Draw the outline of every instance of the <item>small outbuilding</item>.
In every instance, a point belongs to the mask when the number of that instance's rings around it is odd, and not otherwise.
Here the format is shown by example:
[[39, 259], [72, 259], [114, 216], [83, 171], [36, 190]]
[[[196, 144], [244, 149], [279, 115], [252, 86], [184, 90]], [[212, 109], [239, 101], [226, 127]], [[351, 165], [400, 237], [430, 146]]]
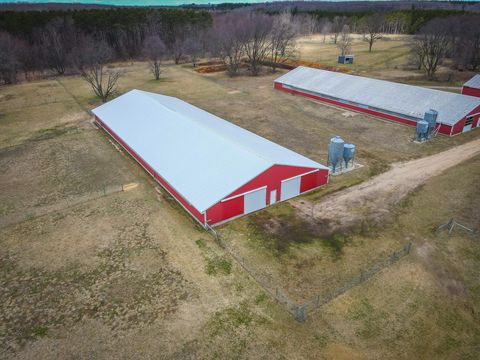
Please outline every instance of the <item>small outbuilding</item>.
[[168, 192], [183, 206], [186, 211], [204, 227], [216, 225], [291, 198], [328, 183], [329, 171], [327, 167], [183, 101], [177, 98], [137, 90], [133, 90], [93, 110], [97, 124], [109, 134]]
[[338, 58], [338, 63], [343, 64], [353, 64], [354, 62], [354, 55], [340, 55]]
[[273, 85], [276, 89], [304, 96], [327, 103], [376, 116], [401, 123], [416, 126], [417, 122], [424, 119], [425, 113], [434, 109], [438, 115], [436, 121], [435, 131], [450, 136], [462, 133], [480, 126], [480, 98], [422, 87], [403, 84], [387, 81], [300, 66], [275, 80]]
[[462, 88], [462, 94], [471, 96], [480, 97], [480, 74], [477, 74], [465, 83]]

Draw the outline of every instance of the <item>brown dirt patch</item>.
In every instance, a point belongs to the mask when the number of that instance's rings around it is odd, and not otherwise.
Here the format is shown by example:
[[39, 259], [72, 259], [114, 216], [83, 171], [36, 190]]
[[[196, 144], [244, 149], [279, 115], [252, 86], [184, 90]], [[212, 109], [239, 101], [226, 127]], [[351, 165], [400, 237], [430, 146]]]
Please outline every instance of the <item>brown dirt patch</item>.
[[434, 276], [439, 285], [447, 291], [451, 295], [466, 297], [468, 296], [468, 291], [463, 279], [462, 278], [451, 262], [445, 260], [444, 257], [435, 247], [428, 243], [424, 243], [416, 248], [416, 252], [422, 264], [428, 272]]
[[470, 142], [442, 152], [437, 154], [406, 162], [394, 164], [390, 170], [359, 185], [351, 187], [341, 192], [337, 192], [318, 202], [314, 202], [303, 199], [292, 200], [291, 204], [300, 211], [304, 218], [311, 221], [326, 220], [331, 220], [330, 224], [334, 226], [329, 230], [334, 231], [339, 228], [354, 226], [367, 222], [374, 224], [379, 224], [390, 215], [391, 209], [410, 193], [430, 178], [440, 174], [447, 169], [471, 158], [480, 153], [480, 140], [475, 140]]

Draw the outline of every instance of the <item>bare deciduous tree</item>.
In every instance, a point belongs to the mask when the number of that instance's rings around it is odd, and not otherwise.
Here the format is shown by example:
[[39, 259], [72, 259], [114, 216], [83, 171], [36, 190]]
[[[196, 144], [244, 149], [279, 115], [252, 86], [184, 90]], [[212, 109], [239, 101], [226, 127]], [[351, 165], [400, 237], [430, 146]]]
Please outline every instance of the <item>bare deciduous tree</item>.
[[382, 33], [381, 35], [382, 28], [386, 18], [381, 14], [374, 14], [362, 19], [362, 23], [361, 27], [365, 35], [365, 40], [369, 45], [369, 52], [371, 52], [374, 43], [378, 40], [382, 38]]
[[234, 14], [221, 15], [215, 19], [213, 30], [210, 37], [210, 51], [218, 56], [226, 66], [229, 76], [236, 76], [239, 71], [242, 59], [245, 53], [244, 50], [243, 27], [243, 18]]
[[348, 25], [344, 25], [344, 26], [339, 36], [338, 42], [337, 43], [337, 47], [341, 50], [341, 54], [342, 56], [347, 54], [350, 52], [352, 44], [352, 37], [350, 33], [350, 29]]
[[202, 54], [203, 51], [202, 40], [201, 36], [198, 34], [193, 34], [193, 33], [185, 40], [184, 47], [184, 51], [186, 55], [188, 55], [193, 65], [193, 67], [195, 67], [198, 59]]
[[17, 73], [19, 65], [18, 55], [19, 47], [18, 40], [13, 37], [7, 33], [2, 32], [0, 35], [0, 79], [3, 83], [7, 84], [11, 84], [16, 83], [17, 79]]
[[323, 38], [323, 43], [327, 42], [326, 41], [326, 36], [330, 33], [332, 29], [332, 25], [331, 21], [327, 18], [322, 18], [321, 20], [320, 18], [319, 25], [320, 33], [322, 34]]
[[455, 34], [456, 41], [453, 45], [454, 54], [453, 58], [457, 67], [476, 71], [480, 66], [480, 37], [479, 16], [463, 16], [456, 19]]
[[271, 16], [256, 13], [252, 13], [246, 21], [243, 28], [244, 32], [244, 44], [245, 54], [249, 60], [250, 72], [253, 76], [257, 76], [260, 72], [262, 64], [268, 54], [270, 45], [270, 35], [273, 25], [273, 20]]
[[123, 29], [119, 29], [115, 30], [113, 38], [116, 44], [114, 47], [117, 51], [118, 55], [122, 58], [131, 60], [138, 56], [142, 53], [142, 49], [143, 43], [142, 44], [143, 35], [142, 37], [143, 29], [138, 25], [137, 25], [127, 30]]
[[438, 66], [446, 56], [450, 49], [450, 45], [451, 41], [449, 31], [448, 23], [443, 19], [434, 19], [422, 28], [418, 34], [413, 38], [410, 44], [411, 50], [414, 55], [420, 62], [420, 66], [425, 72], [428, 79], [433, 79]]
[[81, 58], [78, 59], [78, 65], [82, 78], [90, 85], [96, 96], [100, 98], [105, 103], [109, 98], [115, 94], [117, 90], [117, 83], [121, 75], [121, 72], [113, 70], [107, 70], [106, 66], [108, 62], [112, 60], [113, 56], [113, 49], [104, 41], [96, 41], [92, 39], [86, 39], [83, 46]]
[[28, 80], [30, 76], [34, 77], [36, 71], [41, 71], [44, 66], [42, 59], [42, 51], [40, 47], [36, 44], [29, 44], [25, 42], [21, 42], [20, 47], [18, 53], [18, 57], [20, 64], [21, 69], [24, 73], [25, 80]]
[[347, 21], [346, 17], [342, 16], [335, 16], [333, 20], [331, 27], [332, 37], [334, 44], [337, 44], [338, 38], [343, 29], [347, 22]]
[[73, 60], [71, 55], [74, 48], [76, 46], [78, 33], [71, 18], [56, 18], [47, 24], [41, 33], [41, 45], [45, 62], [48, 67], [59, 75], [63, 75], [69, 66], [72, 65]]
[[293, 55], [295, 50], [295, 33], [294, 28], [291, 23], [289, 17], [283, 16], [275, 19], [271, 32], [270, 37], [270, 51], [271, 57], [272, 71], [275, 72], [278, 64], [285, 61]]
[[189, 26], [184, 24], [179, 24], [176, 26], [174, 26], [173, 35], [173, 40], [170, 46], [170, 50], [174, 60], [175, 64], [179, 64], [181, 60], [185, 54], [186, 46], [186, 42], [189, 37], [195, 30]]
[[150, 35], [145, 39], [143, 48], [143, 52], [144, 56], [148, 59], [150, 69], [156, 80], [160, 80], [161, 68], [160, 70], [161, 61], [165, 54], [166, 48], [163, 42], [158, 35]]

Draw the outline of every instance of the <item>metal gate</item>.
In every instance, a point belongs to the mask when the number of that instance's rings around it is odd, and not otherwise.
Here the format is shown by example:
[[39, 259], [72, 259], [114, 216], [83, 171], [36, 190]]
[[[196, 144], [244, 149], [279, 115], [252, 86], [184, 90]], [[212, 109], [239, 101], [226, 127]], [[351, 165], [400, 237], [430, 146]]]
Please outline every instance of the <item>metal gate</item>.
[[247, 214], [261, 209], [265, 207], [266, 205], [266, 187], [264, 187], [245, 194], [244, 197], [244, 214]]

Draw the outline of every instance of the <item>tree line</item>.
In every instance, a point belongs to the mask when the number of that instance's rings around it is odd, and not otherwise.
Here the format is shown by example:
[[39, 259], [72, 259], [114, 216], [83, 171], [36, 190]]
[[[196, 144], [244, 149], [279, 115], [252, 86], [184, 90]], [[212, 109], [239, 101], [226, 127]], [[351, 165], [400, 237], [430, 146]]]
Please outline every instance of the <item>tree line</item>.
[[[171, 59], [177, 64], [181, 61], [189, 59], [194, 65], [199, 57], [219, 58], [225, 65], [230, 76], [238, 74], [243, 61], [248, 60], [250, 72], [254, 75], [258, 74], [265, 59], [273, 59], [272, 68], [289, 56], [293, 48], [296, 32], [288, 14], [284, 16], [272, 16], [258, 12], [242, 11], [230, 12], [212, 15], [208, 13], [177, 10], [166, 12], [162, 10], [146, 13], [136, 10], [122, 24], [115, 9], [112, 16], [106, 11], [100, 18], [111, 19], [105, 22], [98, 19], [93, 20], [75, 16], [53, 16], [58, 14], [54, 12], [45, 17], [46, 23], [42, 26], [31, 27], [27, 25], [12, 33], [4, 31], [0, 33], [0, 80], [8, 84], [18, 81], [20, 72], [25, 79], [34, 78], [36, 73], [42, 73], [47, 70], [59, 76], [70, 73], [80, 73], [94, 88], [95, 93], [104, 100], [110, 95], [120, 75], [106, 70], [110, 77], [103, 76], [106, 63], [118, 60], [131, 60], [135, 59], [148, 60], [155, 79], [160, 79], [160, 64], [162, 60]], [[102, 86], [101, 80], [106, 81]]]
[[[275, 71], [277, 66], [295, 54], [295, 39], [298, 35], [321, 34], [324, 42], [328, 40], [337, 45], [341, 54], [347, 54], [352, 44], [352, 33], [361, 33], [371, 52], [375, 47], [375, 43], [386, 33], [403, 33], [406, 28], [397, 16], [392, 17], [390, 13], [369, 13], [357, 19], [347, 16], [321, 17], [293, 9], [272, 13], [244, 8], [221, 12], [211, 12], [176, 9], [122, 9], [104, 10], [9, 12], [0, 13], [0, 81], [7, 84], [17, 82], [21, 73], [25, 79], [34, 78], [36, 74], [48, 71], [58, 75], [78, 72], [91, 85], [96, 95], [104, 101], [113, 93], [121, 73], [105, 66], [110, 62], [120, 60], [148, 60], [153, 77], [158, 80], [161, 75], [161, 62], [167, 58], [177, 63], [188, 60], [195, 65], [198, 59], [207, 57], [223, 62], [230, 77], [237, 75], [244, 64], [248, 64], [248, 71], [253, 75], [258, 75], [262, 67], [267, 64]], [[450, 58], [457, 68], [476, 70], [480, 65], [480, 31], [478, 15], [459, 15], [433, 19], [419, 29], [410, 42], [412, 61], [418, 69], [423, 69], [429, 79], [433, 78], [438, 67], [445, 58]]]

